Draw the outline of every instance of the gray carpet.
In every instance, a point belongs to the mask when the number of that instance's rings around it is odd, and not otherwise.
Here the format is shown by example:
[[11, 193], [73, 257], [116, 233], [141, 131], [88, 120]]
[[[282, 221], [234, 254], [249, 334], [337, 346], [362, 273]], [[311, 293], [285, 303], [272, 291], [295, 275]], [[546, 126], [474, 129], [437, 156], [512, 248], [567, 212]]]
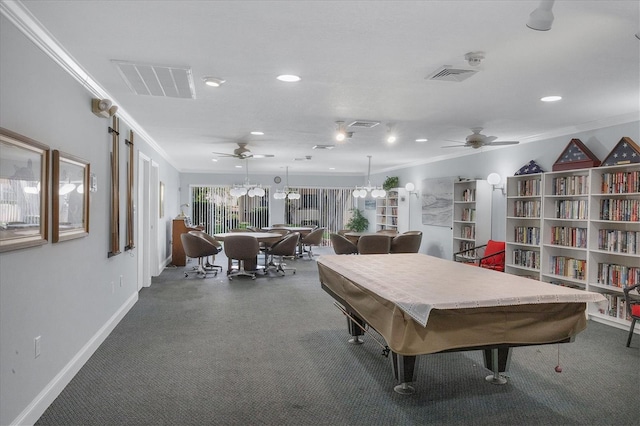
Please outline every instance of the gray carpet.
[[[301, 259], [289, 263], [299, 269], [296, 275], [236, 279], [228, 281], [225, 275], [205, 279], [183, 276], [183, 268], [167, 269], [139, 294], [141, 298], [36, 424], [43, 425], [423, 425], [427, 424], [590, 425], [637, 425], [640, 414], [640, 336], [635, 336], [631, 348], [625, 348], [626, 332], [591, 321], [574, 343], [561, 345], [562, 374], [555, 373], [558, 345], [514, 349], [508, 384], [503, 386], [488, 384], [480, 352], [449, 353], [419, 357], [415, 395], [405, 396], [395, 393], [389, 360], [381, 355], [380, 347], [367, 335], [365, 345], [354, 346], [347, 343], [346, 319], [333, 305], [333, 300], [320, 287], [315, 260]], [[227, 265], [223, 257], [215, 263]]]

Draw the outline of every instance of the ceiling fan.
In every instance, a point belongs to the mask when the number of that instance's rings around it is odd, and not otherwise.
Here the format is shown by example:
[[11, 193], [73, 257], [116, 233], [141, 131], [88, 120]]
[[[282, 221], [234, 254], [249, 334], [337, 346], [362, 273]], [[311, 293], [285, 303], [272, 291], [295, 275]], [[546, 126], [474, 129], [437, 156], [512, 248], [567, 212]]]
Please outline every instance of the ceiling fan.
[[239, 148], [234, 149], [233, 154], [217, 152], [212, 153], [223, 157], [230, 157], [242, 159], [253, 158], [265, 158], [276, 157], [271, 154], [255, 154], [250, 151], [247, 147], [247, 142], [236, 142]]
[[460, 145], [454, 145], [444, 146], [441, 148], [466, 147], [470, 147], [476, 149], [486, 146], [513, 145], [519, 143], [519, 141], [496, 141], [497, 137], [495, 136], [487, 136], [480, 133], [484, 129], [480, 127], [476, 127], [471, 129], [473, 134], [467, 136], [464, 143], [457, 141], [451, 141], [460, 143]]

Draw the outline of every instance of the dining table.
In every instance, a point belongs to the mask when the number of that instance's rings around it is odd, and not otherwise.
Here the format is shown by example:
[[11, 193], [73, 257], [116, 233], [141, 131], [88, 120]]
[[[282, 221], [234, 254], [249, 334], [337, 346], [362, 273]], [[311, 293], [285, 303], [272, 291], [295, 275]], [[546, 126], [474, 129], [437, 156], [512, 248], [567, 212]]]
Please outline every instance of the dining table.
[[386, 236], [390, 239], [393, 239], [397, 234], [388, 233], [380, 232], [359, 232], [351, 231], [353, 232], [348, 232], [344, 233], [344, 236], [349, 240], [356, 245], [357, 245], [360, 237], [364, 235], [382, 235]]
[[264, 227], [260, 229], [266, 231], [271, 231], [280, 229], [280, 230], [284, 229], [290, 232], [298, 232], [300, 235], [298, 242], [296, 257], [300, 258], [304, 256], [303, 244], [302, 239], [312, 231], [316, 228], [315, 227], [297, 226], [279, 226], [275, 227], [271, 226], [272, 227]]

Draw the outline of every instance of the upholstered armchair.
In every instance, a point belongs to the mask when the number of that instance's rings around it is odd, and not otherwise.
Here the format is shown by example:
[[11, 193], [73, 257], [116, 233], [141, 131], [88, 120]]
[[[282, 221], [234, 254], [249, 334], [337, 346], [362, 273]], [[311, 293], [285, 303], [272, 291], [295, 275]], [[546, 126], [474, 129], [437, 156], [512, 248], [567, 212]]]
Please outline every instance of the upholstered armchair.
[[627, 311], [627, 312], [631, 319], [631, 323], [627, 340], [626, 347], [630, 347], [631, 342], [633, 335], [635, 325], [637, 320], [640, 320], [640, 299], [635, 299], [631, 297], [630, 293], [634, 290], [640, 295], [640, 283], [628, 287], [626, 285], [623, 289]]
[[[260, 250], [258, 240], [252, 236], [246, 235], [230, 235], [224, 238], [224, 250], [228, 260], [228, 266], [227, 275], [230, 280], [235, 276], [248, 276], [255, 280], [257, 268], [257, 257]], [[237, 262], [237, 267], [234, 267], [234, 261]]]
[[381, 233], [377, 233], [375, 234], [368, 234], [360, 236], [358, 240], [357, 247], [359, 254], [363, 255], [370, 254], [388, 254], [390, 250], [391, 237], [387, 234]]
[[325, 231], [325, 228], [321, 227], [312, 231], [304, 237], [303, 237], [301, 241], [304, 249], [305, 246], [309, 248], [304, 250], [308, 253], [309, 258], [312, 259], [313, 255], [312, 249], [314, 246], [318, 246], [322, 243], [323, 235]]
[[[219, 251], [217, 247], [205, 239], [189, 233], [184, 233], [180, 236], [185, 255], [190, 258], [198, 259], [198, 265], [194, 269], [197, 275], [201, 275], [204, 279], [210, 273], [217, 275], [217, 268], [206, 268], [204, 265], [204, 259], [210, 256], [215, 256]], [[188, 272], [185, 268], [185, 277], [188, 277]]]
[[348, 254], [358, 254], [358, 250], [357, 246], [348, 239], [342, 235], [335, 233], [331, 233], [330, 238], [334, 252], [339, 255]]
[[[296, 272], [296, 268], [286, 267], [284, 260], [285, 257], [295, 258], [300, 235], [297, 231], [286, 235], [281, 239], [266, 249], [265, 254], [269, 260], [267, 268], [275, 267], [276, 271], [280, 272], [284, 275], [286, 274], [285, 270], [292, 270], [294, 275]], [[274, 257], [278, 257], [278, 263], [274, 263]]]
[[490, 240], [485, 244], [454, 253], [454, 261], [471, 264], [488, 269], [504, 272], [505, 262], [505, 242]]
[[420, 233], [412, 233], [410, 234], [406, 233], [400, 234], [395, 236], [391, 241], [390, 253], [418, 253], [420, 248], [422, 237], [422, 231], [416, 231]]

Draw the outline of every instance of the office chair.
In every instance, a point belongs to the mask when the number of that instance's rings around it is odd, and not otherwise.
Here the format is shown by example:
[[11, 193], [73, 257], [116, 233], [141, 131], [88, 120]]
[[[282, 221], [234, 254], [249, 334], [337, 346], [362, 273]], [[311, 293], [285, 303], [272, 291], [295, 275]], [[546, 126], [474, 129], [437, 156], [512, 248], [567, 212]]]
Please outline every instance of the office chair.
[[[224, 250], [228, 260], [228, 267], [227, 274], [230, 281], [235, 276], [248, 276], [255, 279], [258, 268], [257, 261], [257, 257], [260, 250], [258, 240], [254, 237], [247, 235], [229, 235], [224, 240]], [[237, 261], [237, 267], [234, 267], [233, 260]]]
[[[285, 235], [285, 236], [281, 239], [266, 249], [265, 255], [270, 259], [267, 268], [275, 267], [276, 271], [280, 272], [284, 275], [286, 274], [285, 270], [292, 270], [294, 275], [296, 272], [296, 268], [291, 268], [285, 267], [286, 265], [283, 260], [286, 257], [295, 258], [300, 234], [296, 232]], [[277, 265], [273, 260], [274, 256], [279, 258]]]
[[[203, 259], [209, 256], [213, 256], [219, 252], [218, 248], [205, 239], [189, 233], [183, 233], [180, 237], [186, 256], [194, 259], [198, 259], [198, 266], [194, 268], [196, 271], [197, 275], [201, 275], [205, 279], [208, 273], [213, 273], [217, 276], [217, 268], [204, 268]], [[185, 277], [188, 277], [188, 273], [185, 269]]]
[[358, 254], [358, 250], [357, 246], [348, 239], [342, 235], [335, 233], [331, 233], [330, 238], [334, 252], [339, 255], [348, 254]]
[[[313, 258], [312, 246], [319, 246], [322, 241], [325, 228], [317, 228], [309, 233], [304, 237], [303, 237], [301, 241], [303, 246], [303, 250], [307, 252], [310, 259], [314, 259]], [[304, 250], [304, 246], [308, 246], [308, 250]]]
[[389, 235], [385, 233], [377, 233], [373, 234], [366, 234], [361, 236], [358, 240], [357, 247], [359, 254], [363, 255], [370, 254], [388, 254], [390, 251], [390, 247], [391, 239]]
[[187, 233], [197, 236], [206, 240], [216, 247], [218, 252], [212, 255], [211, 256], [211, 263], [209, 263], [209, 257], [207, 257], [204, 265], [205, 269], [209, 268], [215, 268], [220, 270], [220, 273], [223, 269], [223, 266], [213, 264], [215, 261], [215, 254], [220, 253], [223, 249], [222, 244], [212, 236], [203, 231], [190, 231]]
[[395, 236], [391, 241], [390, 253], [418, 253], [420, 248], [422, 237], [422, 231], [416, 231], [420, 233], [407, 234], [407, 233], [400, 234]]

